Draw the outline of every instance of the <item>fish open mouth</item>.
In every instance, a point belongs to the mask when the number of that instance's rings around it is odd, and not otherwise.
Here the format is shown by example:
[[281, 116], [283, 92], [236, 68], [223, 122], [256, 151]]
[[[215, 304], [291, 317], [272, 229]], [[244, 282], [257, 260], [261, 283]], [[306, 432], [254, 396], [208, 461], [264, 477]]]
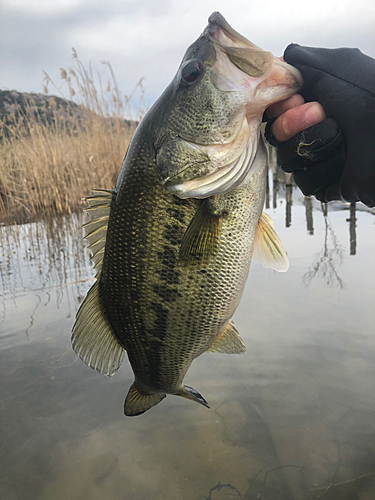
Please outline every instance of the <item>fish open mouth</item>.
[[265, 51], [254, 44], [231, 27], [219, 12], [214, 12], [209, 18], [209, 23], [204, 32], [204, 33], [216, 46], [221, 48], [231, 62], [236, 66], [244, 73], [254, 78], [261, 77], [266, 85], [270, 85], [272, 80], [274, 86], [282, 86], [297, 90], [302, 87], [303, 83], [302, 75], [298, 69], [279, 59], [273, 56], [271, 52]]

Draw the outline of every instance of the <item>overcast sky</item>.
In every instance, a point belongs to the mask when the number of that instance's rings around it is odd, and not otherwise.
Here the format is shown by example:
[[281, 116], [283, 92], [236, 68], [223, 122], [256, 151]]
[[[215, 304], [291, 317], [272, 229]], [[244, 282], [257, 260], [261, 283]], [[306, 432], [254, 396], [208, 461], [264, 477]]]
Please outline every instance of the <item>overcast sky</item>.
[[219, 10], [233, 27], [257, 45], [278, 55], [282, 54], [285, 47], [291, 42], [312, 46], [333, 47], [357, 47], [370, 56], [375, 57], [375, 3], [371, 0], [315, 0], [300, 2], [293, 0], [254, 0], [250, 1], [222, 0], [136, 0], [0, 0], [0, 89], [42, 92], [43, 69], [57, 82], [61, 84], [59, 68], [72, 66], [71, 48], [74, 47], [85, 64], [90, 62], [105, 76], [100, 60], [109, 60], [115, 72], [122, 92], [127, 95], [143, 76], [147, 100], [150, 105], [164, 89], [173, 77], [186, 49], [202, 32], [209, 16], [214, 10]]

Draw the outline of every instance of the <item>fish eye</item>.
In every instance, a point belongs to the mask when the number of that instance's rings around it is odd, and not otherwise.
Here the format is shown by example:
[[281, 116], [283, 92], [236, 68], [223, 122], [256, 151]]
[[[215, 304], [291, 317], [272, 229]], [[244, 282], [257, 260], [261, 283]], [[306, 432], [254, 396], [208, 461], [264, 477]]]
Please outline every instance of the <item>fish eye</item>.
[[200, 76], [203, 72], [203, 69], [201, 65], [198, 61], [191, 61], [186, 64], [182, 69], [181, 76], [185, 83], [191, 84], [195, 82]]

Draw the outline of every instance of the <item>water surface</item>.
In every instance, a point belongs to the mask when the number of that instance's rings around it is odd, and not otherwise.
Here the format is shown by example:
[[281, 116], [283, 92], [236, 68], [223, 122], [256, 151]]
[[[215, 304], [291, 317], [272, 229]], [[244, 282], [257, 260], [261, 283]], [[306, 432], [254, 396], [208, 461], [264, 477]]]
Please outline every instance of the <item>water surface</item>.
[[289, 272], [280, 274], [253, 263], [242, 301], [233, 319], [248, 349], [245, 355], [206, 354], [195, 360], [185, 379], [209, 401], [211, 410], [172, 395], [140, 417], [128, 418], [123, 415], [123, 401], [134, 376], [126, 359], [114, 378], [103, 377], [88, 368], [70, 349], [70, 334], [77, 308], [92, 283], [94, 274], [81, 238], [81, 217], [62, 218], [16, 227], [1, 227], [1, 234], [0, 397], [1, 440], [0, 457], [0, 498], [51, 500], [79, 499], [226, 500], [233, 499], [294, 500], [331, 499], [369, 500], [375, 498], [375, 338], [374, 278], [375, 216], [359, 204], [355, 212], [342, 202], [329, 205], [326, 217], [318, 202], [304, 199], [297, 189], [271, 189], [268, 212], [291, 260]]

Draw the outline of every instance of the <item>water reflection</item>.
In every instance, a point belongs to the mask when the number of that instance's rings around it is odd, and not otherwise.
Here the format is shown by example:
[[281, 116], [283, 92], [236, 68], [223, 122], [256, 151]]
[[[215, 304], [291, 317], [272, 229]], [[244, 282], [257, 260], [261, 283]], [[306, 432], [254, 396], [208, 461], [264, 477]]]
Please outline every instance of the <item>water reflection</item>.
[[15, 293], [25, 290], [46, 289], [57, 284], [65, 284], [72, 279], [79, 281], [86, 278], [88, 266], [87, 261], [87, 253], [82, 244], [82, 232], [81, 227], [84, 216], [74, 214], [69, 217], [58, 217], [36, 223], [7, 227], [3, 225], [0, 229], [0, 249], [2, 257], [0, 274], [4, 293]]
[[[327, 215], [324, 216], [325, 230], [323, 248], [320, 252], [317, 253], [311, 266], [308, 271], [304, 274], [302, 280], [307, 287], [315, 277], [321, 277], [327, 286], [336, 286], [343, 289], [344, 283], [338, 274], [338, 270], [341, 266], [343, 262], [343, 248], [340, 244], [332, 227]], [[309, 224], [309, 218], [306, 216], [307, 223]], [[312, 213], [310, 224], [312, 225]]]
[[375, 263], [372, 255], [375, 243], [374, 214], [359, 205], [348, 213], [349, 206], [339, 203], [321, 205], [313, 199], [305, 199], [294, 186], [289, 189], [271, 170], [269, 181], [269, 213], [292, 262], [288, 273], [278, 274], [254, 264], [234, 321], [249, 351], [243, 356], [207, 354], [194, 361], [186, 382], [204, 394], [211, 406], [210, 411], [179, 398], [168, 397], [165, 402], [135, 420], [123, 417], [123, 400], [133, 377], [126, 361], [114, 378], [102, 377], [85, 366], [70, 349], [70, 333], [76, 309], [92, 282], [93, 274], [82, 240], [81, 218], [75, 216], [16, 227], [1, 227], [1, 278], [0, 375], [2, 379], [0, 401], [0, 489], [3, 498], [41, 500], [90, 499], [223, 500], [235, 499], [292, 500], [368, 500], [375, 497], [375, 404], [373, 396], [375, 375], [374, 292]]
[[[35, 319], [63, 307], [67, 318], [74, 317], [77, 306], [85, 295], [88, 282], [93, 274], [88, 259], [88, 253], [82, 243], [82, 231], [83, 215], [69, 217], [60, 217], [49, 220], [17, 226], [0, 226], [0, 273], [1, 295], [1, 336], [4, 341], [4, 330], [9, 344], [20, 342], [22, 337], [29, 338], [30, 332], [35, 329]], [[21, 310], [16, 326], [11, 319]]]

